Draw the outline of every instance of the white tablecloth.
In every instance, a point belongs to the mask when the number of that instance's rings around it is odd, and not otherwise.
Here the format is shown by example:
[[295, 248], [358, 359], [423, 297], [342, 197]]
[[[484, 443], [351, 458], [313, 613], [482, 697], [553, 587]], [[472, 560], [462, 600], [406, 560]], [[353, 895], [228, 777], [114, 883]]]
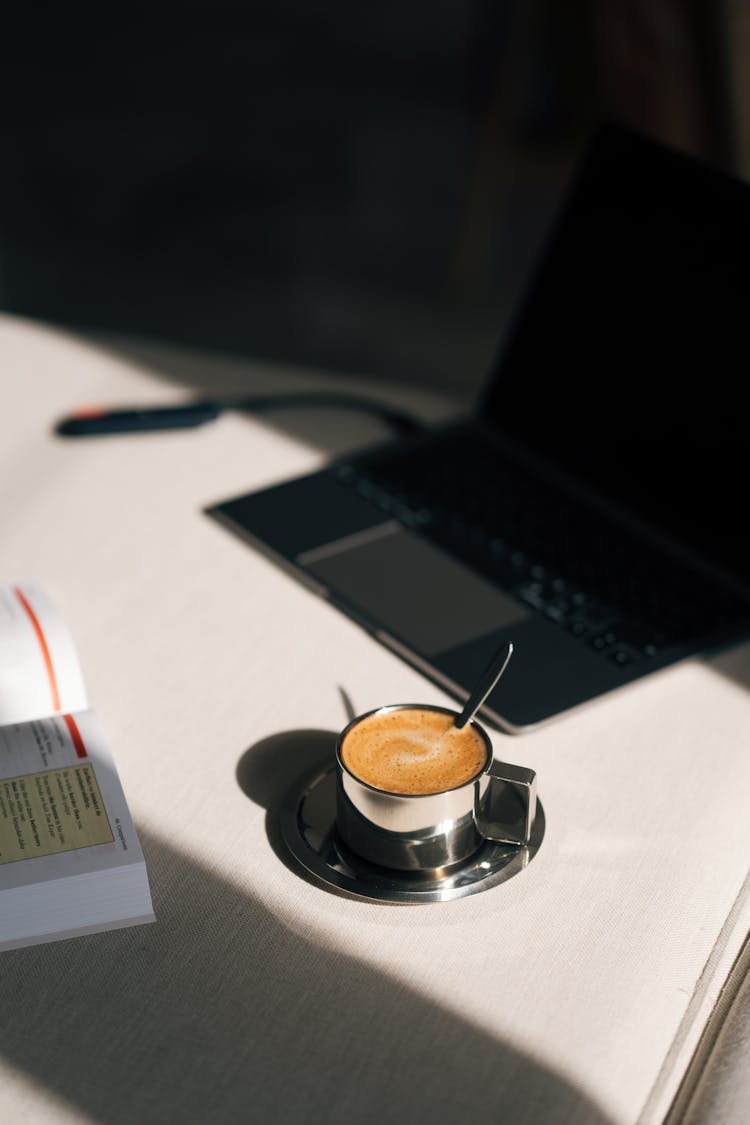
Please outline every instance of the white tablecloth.
[[[541, 852], [519, 877], [470, 899], [415, 907], [381, 905], [328, 894], [293, 868], [280, 841], [276, 813], [286, 786], [346, 722], [346, 696], [358, 711], [400, 700], [447, 703], [447, 697], [338, 613], [205, 516], [202, 509], [219, 500], [322, 464], [328, 448], [373, 439], [378, 425], [349, 413], [321, 416], [314, 444], [315, 422], [228, 415], [202, 430], [72, 442], [51, 435], [54, 418], [85, 402], [159, 402], [184, 395], [160, 370], [55, 329], [5, 317], [0, 323], [0, 578], [37, 577], [55, 601], [76, 638], [92, 704], [109, 737], [148, 863], [157, 923], [1, 955], [0, 1121], [47, 1122], [398, 1122], [628, 1123], [662, 1121], [748, 926], [750, 746], [750, 648], [684, 662], [521, 737], [494, 736], [499, 757], [536, 768], [548, 829]], [[248, 387], [297, 386], [297, 375], [247, 364]]]

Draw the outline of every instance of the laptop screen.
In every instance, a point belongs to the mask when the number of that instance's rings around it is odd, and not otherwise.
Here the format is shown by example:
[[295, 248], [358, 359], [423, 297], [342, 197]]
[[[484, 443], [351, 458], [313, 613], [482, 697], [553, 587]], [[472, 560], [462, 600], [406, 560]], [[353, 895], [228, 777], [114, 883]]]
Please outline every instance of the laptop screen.
[[744, 498], [747, 442], [742, 393], [750, 315], [750, 188], [689, 158], [614, 126], [605, 126], [594, 139], [569, 192], [560, 217], [495, 372], [480, 413], [492, 423], [604, 495], [685, 542], [708, 559], [750, 582], [750, 538]]

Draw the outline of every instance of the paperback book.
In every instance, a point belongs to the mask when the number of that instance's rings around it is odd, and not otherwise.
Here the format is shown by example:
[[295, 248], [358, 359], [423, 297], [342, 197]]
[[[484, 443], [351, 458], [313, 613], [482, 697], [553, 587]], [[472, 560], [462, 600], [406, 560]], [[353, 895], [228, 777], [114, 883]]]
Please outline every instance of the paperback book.
[[98, 720], [88, 706], [82, 673], [71, 635], [44, 591], [34, 581], [0, 585], [0, 951], [154, 920], [146, 866], [115, 764]]

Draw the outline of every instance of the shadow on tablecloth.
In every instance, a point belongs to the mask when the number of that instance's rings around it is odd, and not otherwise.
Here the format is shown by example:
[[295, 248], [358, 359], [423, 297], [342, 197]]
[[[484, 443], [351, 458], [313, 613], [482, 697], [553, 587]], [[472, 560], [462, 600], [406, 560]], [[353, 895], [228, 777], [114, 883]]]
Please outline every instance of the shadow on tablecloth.
[[[109, 1125], [168, 1125], [173, 1122], [218, 1125], [243, 1122], [341, 1125], [486, 1121], [533, 1125], [575, 1121], [576, 1125], [607, 1125], [608, 1118], [585, 1095], [551, 1071], [417, 991], [341, 951], [328, 949], [284, 924], [265, 904], [155, 836], [142, 832], [158, 923], [3, 954], [0, 1052], [8, 1063], [90, 1120]], [[38, 1123], [26, 1113], [26, 1125]]]

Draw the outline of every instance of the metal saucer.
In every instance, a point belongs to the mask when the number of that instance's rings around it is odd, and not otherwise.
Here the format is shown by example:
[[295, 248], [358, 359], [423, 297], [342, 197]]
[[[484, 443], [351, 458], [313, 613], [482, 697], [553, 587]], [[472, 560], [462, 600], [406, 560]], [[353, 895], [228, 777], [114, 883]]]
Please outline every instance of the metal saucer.
[[[445, 901], [468, 896], [493, 887], [517, 875], [534, 858], [543, 840], [545, 829], [544, 811], [539, 801], [529, 844], [525, 846], [485, 843], [475, 855], [459, 868], [438, 878], [396, 872], [370, 864], [356, 857], [338, 838], [335, 829], [336, 782], [334, 764], [317, 770], [298, 781], [289, 791], [280, 812], [280, 826], [283, 839], [293, 856], [329, 890], [337, 890], [362, 899], [396, 903], [419, 903]], [[520, 811], [522, 802], [510, 791], [512, 800], [517, 801]]]

